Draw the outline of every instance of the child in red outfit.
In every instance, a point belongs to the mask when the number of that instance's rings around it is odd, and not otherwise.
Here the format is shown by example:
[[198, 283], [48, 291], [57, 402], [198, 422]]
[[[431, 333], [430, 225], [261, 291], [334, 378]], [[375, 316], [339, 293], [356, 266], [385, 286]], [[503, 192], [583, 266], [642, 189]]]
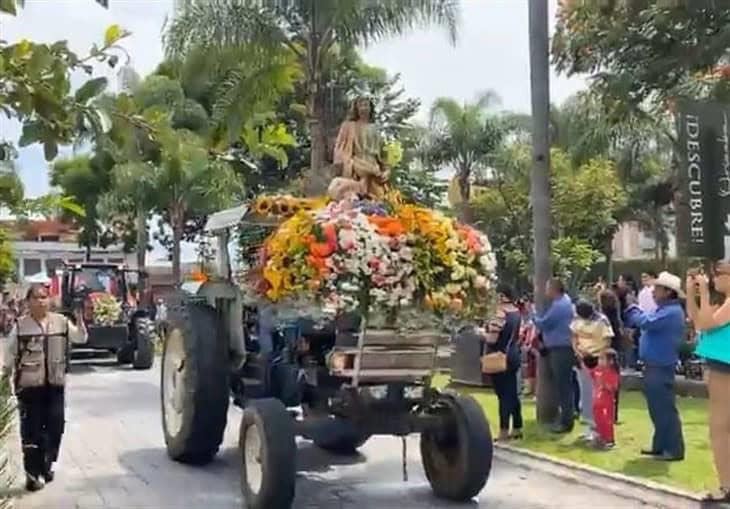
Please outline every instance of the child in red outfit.
[[620, 380], [617, 358], [615, 350], [609, 349], [600, 354], [598, 366], [592, 372], [593, 384], [593, 411], [597, 435], [595, 443], [596, 447], [603, 449], [611, 449], [615, 443], [614, 431], [615, 413], [615, 402]]

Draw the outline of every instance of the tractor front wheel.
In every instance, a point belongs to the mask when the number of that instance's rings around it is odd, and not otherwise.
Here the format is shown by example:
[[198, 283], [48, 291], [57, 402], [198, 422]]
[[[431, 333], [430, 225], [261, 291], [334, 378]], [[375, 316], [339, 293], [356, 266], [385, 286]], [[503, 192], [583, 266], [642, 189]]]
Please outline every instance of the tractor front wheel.
[[296, 463], [296, 449], [294, 420], [280, 401], [275, 399], [252, 400], [244, 410], [241, 422], [239, 441], [241, 457], [241, 489], [245, 507], [249, 509], [290, 509], [295, 495]]

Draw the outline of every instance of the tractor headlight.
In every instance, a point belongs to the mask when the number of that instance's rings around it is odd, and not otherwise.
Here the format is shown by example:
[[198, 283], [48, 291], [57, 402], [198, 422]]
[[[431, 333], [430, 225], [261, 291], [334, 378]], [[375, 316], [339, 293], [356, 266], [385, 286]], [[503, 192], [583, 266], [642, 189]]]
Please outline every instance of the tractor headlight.
[[404, 389], [404, 397], [407, 399], [422, 399], [424, 394], [424, 388], [421, 386], [411, 386]]

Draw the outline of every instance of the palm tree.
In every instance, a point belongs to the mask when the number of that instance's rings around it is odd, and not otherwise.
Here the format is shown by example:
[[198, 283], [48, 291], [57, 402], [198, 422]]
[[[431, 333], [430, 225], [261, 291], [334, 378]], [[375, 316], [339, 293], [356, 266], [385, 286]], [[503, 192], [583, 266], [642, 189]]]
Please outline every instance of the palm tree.
[[161, 135], [162, 141], [161, 159], [159, 165], [146, 162], [132, 162], [116, 166], [114, 170], [114, 193], [118, 201], [127, 200], [127, 208], [134, 207], [137, 212], [136, 217], [146, 218], [149, 213], [154, 210], [168, 215], [172, 232], [172, 262], [173, 280], [177, 285], [181, 280], [181, 247], [185, 224], [191, 214], [207, 214], [231, 205], [242, 192], [240, 180], [227, 163], [210, 158], [205, 140], [189, 131], [170, 130], [166, 135]]
[[324, 124], [325, 108], [325, 72], [329, 54], [338, 47], [351, 47], [369, 43], [393, 35], [400, 35], [418, 26], [438, 25], [446, 27], [452, 40], [456, 39], [459, 11], [459, 0], [184, 0], [165, 36], [166, 49], [170, 57], [179, 58], [199, 49], [222, 49], [233, 46], [250, 48], [252, 52], [265, 60], [283, 53], [293, 55], [303, 72], [307, 111], [311, 142], [310, 168], [312, 177], [307, 190], [310, 195], [325, 191], [327, 180], [327, 132]]
[[461, 221], [472, 222], [472, 215], [469, 203], [471, 187], [470, 181], [477, 171], [487, 171], [490, 159], [502, 143], [507, 131], [507, 125], [500, 116], [489, 113], [491, 107], [499, 104], [499, 97], [492, 91], [486, 91], [478, 95], [474, 102], [461, 104], [452, 98], [441, 97], [435, 101], [430, 111], [430, 124], [432, 132], [431, 151], [431, 160], [441, 164], [449, 165], [455, 169], [460, 195], [459, 213]]

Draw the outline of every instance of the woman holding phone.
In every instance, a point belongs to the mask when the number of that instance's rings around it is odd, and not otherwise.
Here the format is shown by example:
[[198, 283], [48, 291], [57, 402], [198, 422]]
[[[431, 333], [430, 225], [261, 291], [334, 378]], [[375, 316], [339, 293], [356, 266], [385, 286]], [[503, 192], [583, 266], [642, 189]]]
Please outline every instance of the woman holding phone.
[[706, 495], [706, 501], [730, 502], [730, 406], [727, 402], [727, 397], [730, 392], [730, 263], [720, 262], [715, 265], [712, 276], [715, 290], [723, 295], [722, 304], [713, 306], [710, 298], [709, 279], [698, 270], [690, 271], [687, 275], [687, 312], [700, 336], [696, 353], [707, 360], [709, 368], [709, 381], [708, 385], [710, 417], [710, 438], [716, 468], [720, 483], [719, 491]]

